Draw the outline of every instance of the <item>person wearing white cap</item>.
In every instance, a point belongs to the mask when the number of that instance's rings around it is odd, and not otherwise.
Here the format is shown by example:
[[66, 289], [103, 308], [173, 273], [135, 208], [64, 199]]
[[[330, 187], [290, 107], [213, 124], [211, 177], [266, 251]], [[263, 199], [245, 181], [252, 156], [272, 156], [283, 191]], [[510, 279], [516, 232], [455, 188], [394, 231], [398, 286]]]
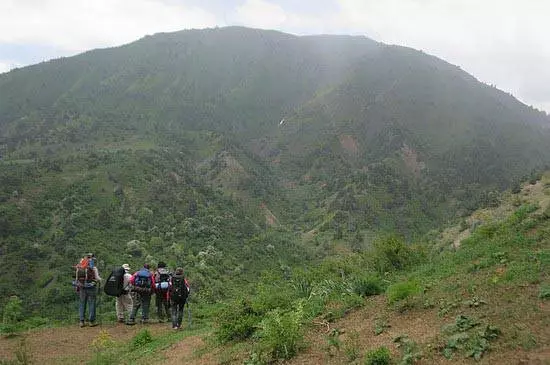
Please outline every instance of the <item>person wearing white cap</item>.
[[123, 289], [123, 293], [116, 298], [116, 312], [119, 323], [125, 323], [125, 318], [124, 313], [125, 309], [130, 315], [133, 309], [133, 301], [132, 297], [130, 293], [130, 280], [132, 275], [130, 273], [130, 266], [127, 264], [123, 264], [121, 268], [124, 268]]

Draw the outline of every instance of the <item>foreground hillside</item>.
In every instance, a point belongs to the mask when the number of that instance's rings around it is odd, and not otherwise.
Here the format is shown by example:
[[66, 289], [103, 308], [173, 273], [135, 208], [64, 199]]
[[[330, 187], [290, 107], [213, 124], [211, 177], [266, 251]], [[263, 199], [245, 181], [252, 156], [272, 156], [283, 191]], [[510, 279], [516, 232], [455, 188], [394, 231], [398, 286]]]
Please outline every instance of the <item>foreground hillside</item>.
[[[414, 364], [478, 363], [489, 364], [548, 364], [550, 360], [550, 172], [539, 181], [524, 185], [518, 194], [507, 194], [498, 197], [499, 203], [492, 208], [477, 211], [459, 226], [431, 233], [425, 240], [408, 248], [400, 245], [396, 239], [388, 239], [385, 245], [360, 254], [347, 253], [328, 259], [317, 268], [311, 267], [305, 272], [294, 271], [278, 278], [272, 274], [267, 280], [261, 279], [255, 297], [244, 296], [235, 303], [225, 303], [216, 317], [211, 317], [213, 308], [193, 305], [195, 320], [185, 330], [174, 333], [165, 325], [131, 328], [111, 325], [105, 318], [100, 328], [63, 327], [55, 330], [39, 329], [0, 340], [0, 354], [6, 358], [13, 357], [23, 338], [27, 348], [18, 352], [33, 356], [39, 363], [72, 363], [75, 349], [84, 346], [83, 359], [92, 363], [148, 363], [155, 359], [171, 364], [184, 363], [204, 364], [233, 363], [260, 364], [275, 361], [291, 364]], [[370, 261], [362, 255], [377, 258]]]

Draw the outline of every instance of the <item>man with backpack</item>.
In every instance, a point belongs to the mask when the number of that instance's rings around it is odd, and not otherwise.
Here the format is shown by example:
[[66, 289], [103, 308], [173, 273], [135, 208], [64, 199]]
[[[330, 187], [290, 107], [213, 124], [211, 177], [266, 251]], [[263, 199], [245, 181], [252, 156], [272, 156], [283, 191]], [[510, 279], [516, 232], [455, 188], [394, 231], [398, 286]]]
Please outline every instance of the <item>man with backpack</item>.
[[98, 325], [95, 321], [96, 317], [96, 307], [97, 293], [101, 280], [96, 264], [95, 256], [91, 253], [87, 253], [75, 267], [75, 284], [77, 292], [79, 292], [79, 323], [80, 327], [85, 327], [85, 316], [86, 308], [88, 305], [89, 317], [88, 316], [90, 328]]
[[132, 310], [127, 325], [135, 325], [135, 317], [140, 307], [142, 311], [142, 318], [141, 323], [145, 324], [149, 322], [149, 311], [151, 296], [155, 288], [155, 282], [154, 277], [149, 270], [149, 264], [144, 264], [142, 268], [131, 276], [130, 281], [132, 289], [136, 295]]
[[125, 310], [131, 315], [133, 308], [133, 301], [132, 297], [130, 293], [130, 280], [132, 276], [129, 271], [130, 271], [130, 266], [127, 264], [123, 264], [122, 267], [124, 269], [123, 282], [123, 289], [121, 294], [117, 297], [115, 306], [116, 308], [116, 312], [119, 323], [124, 323], [125, 319], [124, 312]]
[[177, 330], [181, 328], [184, 307], [186, 303], [189, 293], [189, 285], [184, 275], [183, 268], [179, 267], [175, 270], [175, 274], [171, 278], [171, 282], [169, 294], [172, 311], [172, 328]]
[[158, 318], [160, 323], [164, 322], [165, 316], [167, 320], [170, 318], [170, 305], [169, 292], [171, 273], [166, 267], [165, 263], [161, 261], [158, 263], [158, 267], [154, 274], [155, 284], [156, 303], [157, 311]]

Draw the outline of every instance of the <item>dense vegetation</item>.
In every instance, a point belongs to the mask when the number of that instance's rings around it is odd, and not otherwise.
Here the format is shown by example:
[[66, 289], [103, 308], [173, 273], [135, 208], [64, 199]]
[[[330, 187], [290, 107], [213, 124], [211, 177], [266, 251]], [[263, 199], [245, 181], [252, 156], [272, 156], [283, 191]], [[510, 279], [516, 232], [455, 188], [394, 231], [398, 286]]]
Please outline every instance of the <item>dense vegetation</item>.
[[[74, 312], [71, 267], [84, 252], [93, 251], [100, 257], [103, 276], [111, 266], [129, 262], [135, 269], [145, 261], [183, 265], [192, 281], [195, 301], [208, 304], [252, 294], [252, 302], [237, 302], [230, 313], [249, 313], [251, 327], [263, 321], [264, 331], [276, 331], [270, 326], [298, 315], [310, 318], [321, 312], [322, 304], [311, 300], [298, 314], [284, 311], [297, 303], [262, 297], [262, 282], [256, 282], [260, 272], [267, 271], [266, 283], [291, 278], [298, 291], [286, 298], [310, 298], [317, 270], [336, 271], [347, 281], [332, 284], [357, 294], [344, 298], [355, 303], [362, 293], [378, 289], [370, 274], [349, 273], [331, 262], [335, 253], [361, 252], [378, 242], [375, 237], [394, 232], [402, 239], [384, 241], [380, 248], [395, 243], [398, 251], [433, 228], [467, 214], [477, 207], [495, 205], [499, 193], [550, 162], [548, 117], [496, 89], [480, 83], [456, 67], [414, 50], [380, 44], [363, 37], [299, 36], [233, 27], [154, 35], [122, 47], [88, 52], [75, 57], [55, 60], [0, 75], [0, 299], [2, 306], [12, 293], [29, 299], [22, 303], [25, 315], [67, 319], [67, 308]], [[409, 264], [388, 258], [375, 263], [359, 261], [379, 274]], [[250, 326], [235, 331], [231, 322], [218, 333], [222, 341], [250, 336]], [[292, 356], [275, 348], [273, 356]]]

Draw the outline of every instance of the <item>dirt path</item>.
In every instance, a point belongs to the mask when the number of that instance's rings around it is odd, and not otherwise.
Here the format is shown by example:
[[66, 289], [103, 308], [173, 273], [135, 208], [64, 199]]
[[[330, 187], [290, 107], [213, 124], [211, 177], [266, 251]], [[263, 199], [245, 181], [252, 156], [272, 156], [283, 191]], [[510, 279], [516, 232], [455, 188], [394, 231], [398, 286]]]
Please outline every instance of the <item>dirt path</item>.
[[[76, 325], [59, 328], [50, 328], [27, 332], [19, 336], [15, 336], [10, 338], [0, 338], [0, 359], [12, 359], [23, 338], [25, 339], [28, 352], [32, 354], [33, 363], [42, 364], [81, 364], [85, 363], [91, 359], [93, 352], [91, 344], [99, 335], [101, 331], [105, 331], [117, 342], [127, 342], [141, 330], [144, 325], [128, 326], [121, 324], [106, 324], [95, 327], [90, 327], [80, 328]], [[163, 324], [152, 324], [146, 325], [153, 336], [166, 332], [172, 331], [167, 323]]]

